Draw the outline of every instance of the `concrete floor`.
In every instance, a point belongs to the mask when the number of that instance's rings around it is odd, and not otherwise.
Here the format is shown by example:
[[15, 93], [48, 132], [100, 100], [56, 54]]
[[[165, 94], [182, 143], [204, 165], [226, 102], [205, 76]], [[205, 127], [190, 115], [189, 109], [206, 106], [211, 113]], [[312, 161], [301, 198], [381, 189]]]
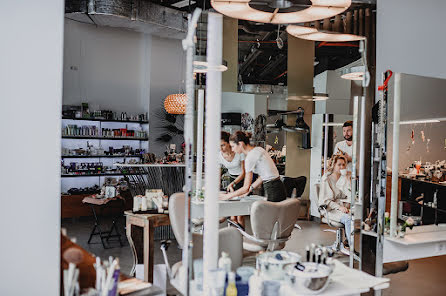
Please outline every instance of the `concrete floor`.
[[[410, 261], [408, 271], [393, 275], [388, 276], [391, 280], [390, 288], [384, 290], [383, 296], [410, 296], [414, 295], [433, 296], [446, 295], [446, 256], [423, 259]], [[118, 243], [112, 243], [113, 248], [104, 250], [97, 237], [93, 240], [94, 244], [87, 244], [90, 231], [94, 221], [90, 219], [79, 219], [77, 220], [68, 220], [62, 221], [62, 227], [66, 228], [67, 232], [70, 237], [76, 237], [77, 243], [83, 247], [88, 251], [103, 258], [110, 256], [119, 257], [121, 265], [121, 270], [126, 273], [130, 272], [132, 261], [132, 254], [125, 235], [124, 225], [124, 221], [120, 221], [120, 231], [122, 235], [124, 246], [120, 248]], [[298, 221], [303, 230], [294, 229], [291, 238], [287, 243], [284, 250], [293, 251], [304, 255], [306, 246], [310, 243], [325, 245], [331, 244], [335, 238], [335, 233], [323, 232], [327, 227], [316, 222], [302, 221]], [[181, 261], [181, 251], [174, 241], [168, 251], [169, 260], [171, 265], [176, 262]], [[160, 264], [164, 263], [159, 246], [159, 242], [156, 242], [155, 251], [155, 264]], [[250, 265], [254, 262], [253, 258], [247, 258], [246, 263]], [[348, 257], [341, 257], [340, 260], [347, 262]]]

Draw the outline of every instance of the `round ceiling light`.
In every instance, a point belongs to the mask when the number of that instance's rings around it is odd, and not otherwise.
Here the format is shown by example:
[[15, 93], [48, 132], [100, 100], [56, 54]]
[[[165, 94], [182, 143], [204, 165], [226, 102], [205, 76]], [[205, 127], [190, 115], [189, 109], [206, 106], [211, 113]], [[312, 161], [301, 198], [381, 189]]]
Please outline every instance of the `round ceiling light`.
[[217, 11], [229, 17], [263, 23], [283, 24], [308, 22], [328, 18], [344, 12], [351, 4], [351, 0], [251, 0], [211, 0], [212, 7]]
[[346, 68], [342, 70], [341, 74], [341, 78], [349, 80], [355, 80], [357, 81], [364, 80], [365, 74], [365, 67], [363, 66], [358, 66], [356, 67]]
[[365, 37], [363, 36], [333, 32], [320, 31], [314, 28], [294, 25], [288, 25], [286, 31], [291, 35], [298, 38], [314, 41], [327, 42], [346, 42], [351, 41], [349, 42], [356, 41], [365, 40]]
[[329, 95], [324, 93], [313, 93], [313, 101], [324, 101], [329, 99]]
[[167, 113], [172, 114], [185, 114], [186, 112], [187, 100], [187, 95], [185, 94], [170, 94], [172, 95], [168, 95], [164, 101], [164, 107]]
[[207, 61], [206, 56], [201, 55], [197, 55], [194, 57], [193, 68], [194, 73], [206, 73], [210, 71], [211, 70], [222, 72], [226, 71], [228, 69], [226, 60], [221, 62], [223, 63], [214, 67], [210, 67], [208, 62]]

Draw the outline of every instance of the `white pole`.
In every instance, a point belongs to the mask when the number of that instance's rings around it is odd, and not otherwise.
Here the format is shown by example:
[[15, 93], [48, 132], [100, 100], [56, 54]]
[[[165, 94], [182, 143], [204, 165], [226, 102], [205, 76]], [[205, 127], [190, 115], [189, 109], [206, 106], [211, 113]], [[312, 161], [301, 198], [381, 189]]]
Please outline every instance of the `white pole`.
[[204, 105], [204, 89], [198, 89], [198, 97], [197, 106], [198, 110], [197, 127], [197, 155], [196, 178], [196, 197], [197, 197], [202, 188], [202, 183], [203, 161], [203, 131], [204, 123], [203, 125]]
[[[359, 204], [364, 205], [364, 195], [365, 189], [364, 191], [365, 175], [365, 137], [366, 131], [365, 127], [366, 121], [365, 100], [365, 96], [361, 96], [361, 110], [360, 133], [360, 140], [359, 163]], [[361, 208], [359, 215], [358, 220], [363, 221], [363, 213]], [[360, 241], [360, 246], [359, 253], [362, 254], [362, 238]], [[362, 268], [362, 261], [359, 262], [359, 270], [363, 269]]]
[[401, 78], [400, 73], [395, 73], [395, 82], [393, 114], [393, 137], [392, 160], [392, 177], [391, 200], [390, 227], [390, 234], [392, 237], [396, 236], [397, 218], [398, 189], [399, 160], [399, 146], [400, 124], [400, 116], [401, 94]]
[[358, 122], [359, 96], [354, 96], [353, 119], [353, 136], [352, 159], [352, 168], [351, 201], [350, 213], [351, 221], [351, 233], [346, 234], [350, 236], [350, 267], [353, 268], [354, 266], [354, 225], [354, 213], [356, 196], [357, 190], [356, 186], [357, 170], [357, 158]]
[[185, 132], [184, 134], [186, 155], [185, 186], [184, 192], [186, 197], [185, 216], [185, 224], [184, 243], [182, 253], [182, 261], [185, 272], [184, 279], [185, 282], [179, 284], [184, 288], [184, 295], [190, 295], [189, 287], [191, 277], [192, 255], [191, 225], [190, 216], [190, 196], [192, 189], [193, 158], [194, 124], [194, 86], [193, 63], [195, 48], [194, 40], [196, 24], [202, 9], [197, 8], [192, 15], [189, 15], [189, 25], [187, 37], [183, 41], [183, 48], [186, 52], [186, 71], [185, 75], [186, 93], [188, 97], [185, 118]]
[[327, 167], [328, 141], [328, 136], [329, 128], [328, 124], [329, 120], [329, 114], [325, 114], [325, 120], [324, 139], [324, 174], [328, 173], [327, 172]]
[[204, 295], [209, 295], [209, 271], [217, 267], [219, 239], [218, 231], [219, 229], [219, 214], [218, 201], [220, 184], [219, 179], [219, 166], [217, 160], [218, 158], [221, 126], [221, 98], [222, 76], [221, 72], [215, 71], [216, 66], [221, 64], [222, 54], [223, 18], [221, 14], [213, 13], [208, 13], [208, 20], [207, 47], [207, 60], [210, 68], [206, 78], [206, 92], [207, 96], [206, 105], [206, 121], [205, 134], [206, 146], [205, 157], [206, 161], [205, 166], [205, 191], [204, 214], [203, 263], [203, 273]]

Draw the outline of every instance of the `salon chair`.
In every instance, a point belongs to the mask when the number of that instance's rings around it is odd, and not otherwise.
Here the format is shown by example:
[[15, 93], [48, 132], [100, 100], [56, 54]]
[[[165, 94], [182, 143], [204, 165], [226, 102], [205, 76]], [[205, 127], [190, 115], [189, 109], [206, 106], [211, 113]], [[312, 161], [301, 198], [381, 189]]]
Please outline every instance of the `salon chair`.
[[[241, 234], [235, 228], [226, 228], [219, 230], [219, 248], [218, 255], [222, 252], [227, 252], [232, 262], [231, 269], [235, 270], [242, 265], [243, 254], [243, 250], [242, 246], [243, 242]], [[174, 234], [180, 249], [182, 249], [185, 245], [184, 237], [185, 221], [185, 211], [186, 201], [184, 192], [172, 194], [169, 200], [169, 217]], [[181, 289], [179, 277], [181, 276], [180, 271], [182, 267], [182, 261], [176, 263], [170, 268], [166, 251], [169, 245], [169, 242], [163, 241], [161, 244], [161, 248], [169, 277], [172, 284], [175, 288], [181, 292]], [[192, 259], [195, 260], [203, 257], [203, 234], [192, 233], [193, 248], [192, 249]]]
[[[335, 229], [324, 229], [323, 232], [331, 232], [336, 233], [336, 240], [331, 246], [327, 246], [336, 252], [340, 252], [346, 255], [350, 255], [349, 250], [345, 249], [342, 239], [343, 235], [344, 225], [340, 222], [329, 219], [329, 215], [327, 213], [326, 205], [321, 205], [323, 206], [318, 206], [318, 209], [322, 222]], [[320, 184], [315, 185], [317, 200], [317, 204], [319, 204]]]
[[280, 202], [258, 201], [252, 204], [250, 216], [251, 221], [252, 235], [235, 225], [236, 227], [244, 237], [243, 245], [243, 249], [251, 253], [257, 253], [263, 251], [270, 251], [284, 249], [285, 244], [289, 239], [293, 230], [298, 217], [300, 205], [300, 200], [292, 198]]

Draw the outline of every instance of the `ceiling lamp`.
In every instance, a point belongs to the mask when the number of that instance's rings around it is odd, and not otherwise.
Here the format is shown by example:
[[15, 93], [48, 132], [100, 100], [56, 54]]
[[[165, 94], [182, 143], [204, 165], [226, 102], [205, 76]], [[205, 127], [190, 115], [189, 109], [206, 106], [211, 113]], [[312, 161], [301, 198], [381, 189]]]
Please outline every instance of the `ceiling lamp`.
[[186, 112], [187, 98], [187, 94], [170, 94], [172, 95], [168, 95], [164, 101], [164, 107], [167, 113], [172, 114], [178, 114], [176, 115], [185, 114]]
[[314, 41], [327, 42], [343, 42], [365, 40], [365, 37], [357, 35], [350, 34], [346, 34], [334, 32], [320, 31], [314, 28], [294, 25], [288, 25], [286, 31], [291, 35], [298, 38], [303, 39]]
[[349, 80], [354, 80], [359, 81], [364, 80], [365, 74], [365, 67], [363, 66], [355, 66], [357, 67], [353, 67], [342, 69], [341, 76], [341, 78]]
[[229, 17], [263, 23], [283, 24], [288, 23], [297, 23], [308, 22], [328, 18], [344, 12], [351, 4], [351, 0], [230, 0], [211, 0], [211, 4], [215, 10]]
[[206, 73], [210, 71], [211, 70], [222, 72], [226, 71], [228, 69], [227, 66], [227, 62], [223, 60], [221, 64], [216, 66], [217, 67], [210, 67], [208, 62], [207, 61], [206, 56], [201, 55], [197, 55], [194, 57], [193, 68], [194, 73]]
[[324, 101], [329, 99], [329, 95], [324, 93], [313, 93], [313, 101]]

